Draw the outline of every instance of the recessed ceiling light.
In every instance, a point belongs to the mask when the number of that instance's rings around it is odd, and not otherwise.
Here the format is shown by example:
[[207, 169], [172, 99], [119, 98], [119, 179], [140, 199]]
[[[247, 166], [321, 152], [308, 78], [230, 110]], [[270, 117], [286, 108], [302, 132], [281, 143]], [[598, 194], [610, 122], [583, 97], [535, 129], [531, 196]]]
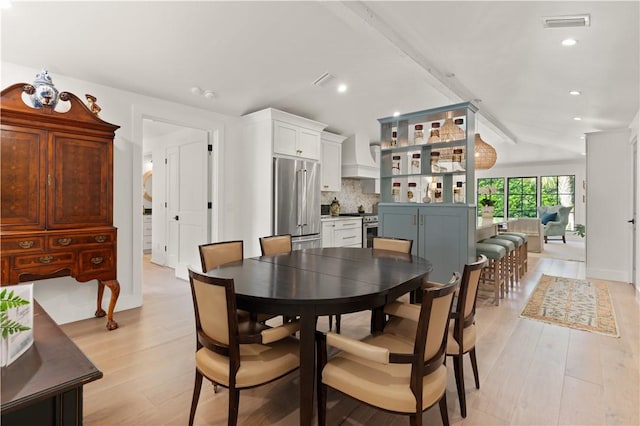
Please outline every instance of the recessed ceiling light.
[[573, 120], [577, 121], [581, 121], [583, 119], [580, 117], [574, 117]]
[[578, 96], [581, 95], [581, 92], [576, 90], [573, 90], [569, 91], [569, 94], [574, 96]]
[[565, 46], [573, 46], [577, 44], [577, 40], [570, 38], [562, 40], [562, 45]]
[[195, 86], [190, 88], [190, 92], [195, 95], [199, 95], [204, 97], [210, 100], [217, 98], [217, 94], [212, 90], [208, 89], [203, 89], [197, 86]]
[[345, 84], [341, 84], [337, 87], [337, 91], [340, 93], [343, 93], [347, 91], [347, 85]]
[[393, 114], [394, 117], [398, 117], [400, 114], [400, 112], [399, 111], [395, 111]]

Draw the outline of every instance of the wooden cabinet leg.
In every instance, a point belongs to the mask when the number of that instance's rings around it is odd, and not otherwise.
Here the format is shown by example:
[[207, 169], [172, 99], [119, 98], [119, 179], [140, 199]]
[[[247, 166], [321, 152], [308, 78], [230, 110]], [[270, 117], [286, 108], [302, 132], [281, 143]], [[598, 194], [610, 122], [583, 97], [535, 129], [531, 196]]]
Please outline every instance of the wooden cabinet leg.
[[95, 313], [95, 317], [102, 317], [106, 314], [102, 307], [102, 300], [104, 292], [104, 287], [106, 286], [111, 290], [111, 295], [108, 310], [106, 327], [110, 330], [118, 329], [118, 324], [113, 319], [113, 313], [120, 291], [120, 286], [117, 280], [108, 280], [104, 281], [100, 280], [98, 281], [97, 304], [97, 309]]

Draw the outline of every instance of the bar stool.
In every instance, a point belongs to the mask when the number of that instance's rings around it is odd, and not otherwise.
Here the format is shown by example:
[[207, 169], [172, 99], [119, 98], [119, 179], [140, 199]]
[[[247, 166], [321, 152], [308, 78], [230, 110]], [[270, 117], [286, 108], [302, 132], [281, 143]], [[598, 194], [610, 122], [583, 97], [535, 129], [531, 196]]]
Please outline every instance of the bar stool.
[[528, 270], [528, 236], [526, 233], [511, 231], [501, 232], [500, 235], [515, 235], [523, 239], [524, 243], [521, 249], [521, 260], [523, 264], [523, 276]]
[[516, 244], [508, 239], [501, 239], [496, 237], [492, 237], [479, 241], [482, 243], [499, 245], [505, 248], [506, 252], [506, 256], [502, 263], [505, 275], [505, 290], [508, 294], [509, 289], [508, 286], [514, 287], [516, 282], [517, 273], [516, 248]]
[[513, 242], [516, 246], [516, 252], [515, 252], [517, 272], [516, 276], [518, 282], [524, 275], [524, 262], [525, 256], [523, 256], [523, 250], [525, 246], [524, 244], [525, 242], [524, 238], [514, 234], [502, 234], [502, 233], [495, 236], [495, 238], [505, 239]]
[[499, 299], [504, 297], [505, 285], [504, 265], [501, 265], [506, 257], [507, 253], [504, 247], [496, 244], [486, 244], [479, 241], [476, 245], [476, 251], [477, 255], [484, 255], [488, 260], [487, 264], [482, 270], [482, 282], [487, 283], [494, 284], [494, 290], [495, 304], [499, 307]]

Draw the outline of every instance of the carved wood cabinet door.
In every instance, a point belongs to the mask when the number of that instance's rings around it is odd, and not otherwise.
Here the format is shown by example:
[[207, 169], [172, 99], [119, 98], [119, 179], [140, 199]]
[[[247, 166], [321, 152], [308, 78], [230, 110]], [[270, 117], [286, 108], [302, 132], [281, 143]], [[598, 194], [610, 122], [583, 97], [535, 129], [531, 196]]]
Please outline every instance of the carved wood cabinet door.
[[112, 142], [108, 140], [80, 135], [51, 132], [49, 136], [50, 141], [49, 150], [49, 171], [50, 179], [48, 199], [47, 229], [59, 229], [94, 226], [112, 225]]
[[46, 131], [30, 128], [11, 126], [3, 124], [1, 128], [0, 161], [0, 181], [2, 185], [0, 193], [0, 225], [4, 231], [14, 231], [41, 230], [45, 229], [45, 220], [46, 210], [45, 205], [46, 181], [47, 141]]

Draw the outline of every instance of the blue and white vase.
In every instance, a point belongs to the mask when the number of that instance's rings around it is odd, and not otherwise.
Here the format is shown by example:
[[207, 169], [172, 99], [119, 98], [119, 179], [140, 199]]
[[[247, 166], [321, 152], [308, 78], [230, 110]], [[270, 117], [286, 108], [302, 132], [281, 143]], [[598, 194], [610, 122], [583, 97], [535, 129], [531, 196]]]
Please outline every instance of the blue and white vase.
[[45, 105], [47, 105], [54, 109], [56, 106], [59, 99], [59, 91], [55, 88], [51, 78], [47, 70], [43, 70], [36, 75], [36, 79], [33, 84], [35, 90], [33, 94], [30, 95], [31, 100], [35, 108], [41, 108]]

